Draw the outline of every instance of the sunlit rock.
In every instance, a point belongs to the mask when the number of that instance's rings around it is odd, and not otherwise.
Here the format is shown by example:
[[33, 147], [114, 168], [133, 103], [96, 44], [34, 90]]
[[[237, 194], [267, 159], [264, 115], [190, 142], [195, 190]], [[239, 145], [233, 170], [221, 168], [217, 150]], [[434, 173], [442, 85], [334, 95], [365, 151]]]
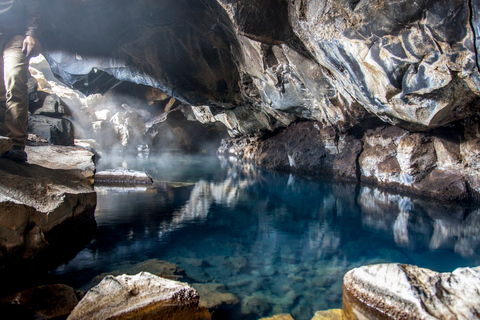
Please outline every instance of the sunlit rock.
[[92, 187], [94, 167], [92, 159], [93, 154], [85, 150], [72, 147], [45, 146], [43, 147], [27, 147], [29, 162], [22, 165], [6, 159], [0, 159], [0, 245], [5, 259], [13, 257], [33, 258], [63, 245], [66, 239], [74, 247], [75, 241], [81, 238], [76, 234], [91, 222], [96, 204], [96, 195]]
[[379, 319], [390, 318], [397, 319], [401, 318], [410, 319], [444, 319], [448, 318], [461, 319], [477, 319], [480, 311], [480, 297], [478, 293], [480, 289], [480, 270], [476, 268], [459, 268], [450, 273], [440, 273], [410, 265], [396, 264], [383, 264], [362, 267], [349, 271], [344, 278], [344, 303], [343, 310], [349, 319]]
[[180, 320], [201, 319], [212, 319], [207, 309], [198, 306], [199, 296], [197, 292], [187, 284], [158, 277], [146, 272], [142, 272], [134, 276], [121, 275], [117, 277], [109, 276], [103, 279], [101, 283], [89, 291], [69, 316], [68, 320], [81, 319], [100, 319], [104, 320], [111, 319], [176, 319]]

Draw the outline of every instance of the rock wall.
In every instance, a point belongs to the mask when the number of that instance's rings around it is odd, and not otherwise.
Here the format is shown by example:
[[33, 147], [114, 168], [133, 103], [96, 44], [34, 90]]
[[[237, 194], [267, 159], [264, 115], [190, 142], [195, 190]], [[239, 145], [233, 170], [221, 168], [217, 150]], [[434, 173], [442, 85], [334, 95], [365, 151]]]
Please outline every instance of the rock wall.
[[[122, 80], [154, 86], [193, 106], [202, 106], [198, 113], [227, 125], [233, 136], [284, 127], [297, 118], [313, 120], [339, 128], [348, 127], [374, 116], [388, 123], [418, 130], [441, 126], [477, 113], [480, 84], [478, 56], [479, 36], [478, 0], [435, 1], [425, 0], [412, 4], [406, 1], [298, 0], [241, 1], [211, 0], [201, 2], [188, 0], [156, 2], [143, 0], [139, 3], [98, 1], [69, 1], [47, 0], [46, 5], [46, 23], [43, 43], [49, 61], [55, 74], [68, 84], [88, 92], [102, 92]], [[111, 12], [111, 18], [105, 18], [103, 12]]]
[[223, 155], [233, 156], [246, 161], [251, 161], [260, 166], [265, 168], [328, 178], [369, 183], [447, 201], [470, 200], [479, 200], [480, 190], [477, 160], [480, 154], [480, 140], [478, 122], [467, 120], [450, 127], [448, 131], [438, 129], [422, 132], [411, 132], [395, 126], [384, 125], [363, 131], [353, 129], [344, 133], [335, 131], [331, 126], [323, 127], [321, 123], [308, 121], [294, 124], [274, 135], [267, 138], [250, 137], [223, 140], [218, 152]]
[[[464, 199], [477, 193], [478, 128], [474, 127], [479, 112], [480, 78], [479, 67], [480, 35], [479, 0], [432, 1], [350, 0], [274, 0], [264, 1], [190, 0], [157, 2], [146, 0], [133, 4], [124, 0], [113, 3], [108, 1], [46, 0], [46, 23], [42, 40], [47, 58], [56, 76], [68, 85], [88, 93], [105, 91], [124, 80], [157, 88], [191, 106], [191, 115], [202, 123], [222, 122], [232, 137], [268, 137], [281, 131], [279, 135], [258, 147], [255, 142], [245, 154], [259, 152], [255, 157], [257, 164], [275, 168], [287, 168], [346, 179], [373, 182], [435, 196], [446, 193], [450, 199]], [[297, 129], [300, 121], [310, 121], [310, 129]], [[280, 147], [274, 142], [282, 139], [289, 142]], [[301, 130], [301, 136], [286, 137]], [[280, 131], [293, 124], [290, 130]], [[102, 13], [110, 12], [108, 19]]]

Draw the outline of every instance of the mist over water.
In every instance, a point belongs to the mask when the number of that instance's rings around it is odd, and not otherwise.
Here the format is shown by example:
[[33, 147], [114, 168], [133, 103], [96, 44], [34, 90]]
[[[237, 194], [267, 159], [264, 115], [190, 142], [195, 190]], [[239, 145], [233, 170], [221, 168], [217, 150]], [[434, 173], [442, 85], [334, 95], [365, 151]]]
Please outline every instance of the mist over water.
[[474, 208], [440, 205], [426, 201], [388, 193], [369, 187], [313, 180], [287, 175], [273, 174], [252, 166], [204, 156], [174, 155], [170, 154], [159, 157], [101, 158], [98, 170], [117, 167], [146, 171], [155, 179], [155, 186], [132, 189], [116, 189], [98, 188], [98, 204], [96, 212], [98, 231], [94, 240], [72, 260], [58, 268], [54, 273], [56, 277], [80, 290], [86, 290], [95, 284], [92, 280], [101, 273], [118, 271], [125, 272], [139, 265], [147, 266], [156, 259], [176, 263], [187, 274], [181, 281], [187, 281], [197, 288], [199, 284], [221, 284], [221, 290], [235, 295], [239, 300], [237, 307], [226, 310], [229, 319], [253, 319], [283, 313], [291, 313], [296, 320], [310, 319], [317, 310], [342, 307], [342, 277], [348, 270], [367, 264], [393, 262], [414, 264], [442, 272], [461, 267], [478, 265], [480, 261], [480, 242], [477, 238], [480, 226], [480, 211]]

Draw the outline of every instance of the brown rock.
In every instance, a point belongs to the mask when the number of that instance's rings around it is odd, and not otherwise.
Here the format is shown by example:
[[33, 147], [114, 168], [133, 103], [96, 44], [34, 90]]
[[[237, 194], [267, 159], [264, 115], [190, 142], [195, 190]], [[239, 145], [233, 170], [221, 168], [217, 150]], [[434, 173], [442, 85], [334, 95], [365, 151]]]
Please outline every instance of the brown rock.
[[451, 172], [440, 170], [434, 170], [426, 176], [423, 180], [412, 185], [413, 187], [421, 193], [435, 198], [442, 201], [463, 200], [468, 197], [468, 192], [466, 183], [464, 178], [462, 175], [455, 172]]

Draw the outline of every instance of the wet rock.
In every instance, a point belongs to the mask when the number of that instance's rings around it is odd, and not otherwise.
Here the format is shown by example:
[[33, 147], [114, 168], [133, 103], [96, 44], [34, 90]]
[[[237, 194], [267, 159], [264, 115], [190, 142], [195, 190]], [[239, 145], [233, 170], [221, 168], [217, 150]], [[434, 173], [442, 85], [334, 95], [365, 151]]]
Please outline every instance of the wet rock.
[[459, 268], [450, 273], [440, 273], [410, 265], [394, 264], [383, 264], [362, 267], [349, 271], [344, 278], [344, 303], [343, 310], [347, 316], [353, 319], [378, 319], [387, 317], [391, 318], [426, 319], [444, 319], [448, 318], [477, 319], [480, 311], [479, 307], [480, 303], [478, 293], [480, 286], [480, 270], [476, 268]]
[[66, 318], [72, 311], [79, 302], [73, 288], [62, 284], [54, 284], [52, 285], [46, 285], [33, 288], [14, 294], [2, 299], [0, 307], [0, 312], [2, 312], [2, 318], [9, 319], [23, 319], [22, 314], [31, 315], [31, 319], [53, 319]]
[[8, 260], [21, 258], [30, 259], [59, 247], [63, 247], [65, 240], [73, 246], [78, 237], [78, 233], [93, 220], [93, 215], [96, 204], [96, 195], [92, 187], [94, 167], [91, 153], [85, 150], [72, 147], [48, 146], [41, 147], [25, 147], [29, 157], [29, 163], [19, 164], [6, 159], [0, 159], [0, 246], [4, 255], [3, 264]]
[[180, 320], [199, 319], [212, 319], [207, 309], [198, 306], [199, 300], [198, 293], [187, 284], [161, 278], [146, 272], [142, 272], [134, 276], [123, 275], [118, 277], [108, 276], [98, 285], [89, 291], [69, 316], [68, 320], [83, 319], [146, 319], [176, 319]]
[[59, 145], [70, 146], [74, 145], [74, 134], [72, 122], [70, 120], [63, 118], [55, 118], [49, 117], [42, 115], [31, 115], [29, 117], [28, 132], [37, 135], [46, 140], [50, 143], [55, 145]]
[[124, 185], [147, 184], [153, 184], [153, 178], [144, 172], [120, 168], [106, 170], [95, 173], [95, 183], [98, 185]]

